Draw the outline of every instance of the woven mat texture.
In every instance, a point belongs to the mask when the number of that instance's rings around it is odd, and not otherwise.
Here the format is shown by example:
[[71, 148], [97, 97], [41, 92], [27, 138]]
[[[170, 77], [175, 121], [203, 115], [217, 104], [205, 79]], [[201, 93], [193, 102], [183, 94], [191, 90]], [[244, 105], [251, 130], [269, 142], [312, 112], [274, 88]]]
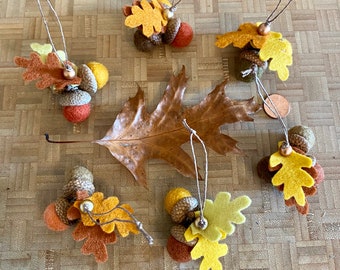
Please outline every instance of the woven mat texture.
[[[237, 81], [233, 73], [238, 54], [235, 48], [219, 49], [214, 46], [215, 35], [236, 30], [240, 23], [263, 21], [278, 2], [273, 0], [182, 0], [175, 15], [192, 26], [195, 34], [191, 45], [183, 49], [176, 49], [169, 46], [160, 46], [150, 53], [136, 51], [133, 42], [134, 30], [125, 27], [121, 7], [132, 3], [128, 0], [56, 0], [52, 1], [63, 25], [69, 59], [77, 64], [97, 61], [106, 65], [110, 73], [109, 83], [97, 93], [92, 102], [93, 108], [90, 118], [85, 122], [75, 126], [64, 119], [57, 101], [49, 90], [37, 90], [34, 83], [24, 83], [22, 79], [23, 69], [15, 66], [12, 59], [16, 56], [29, 56], [31, 42], [48, 43], [48, 38], [35, 0], [0, 0], [0, 269], [47, 269], [51, 270], [98, 269], [198, 269], [199, 261], [179, 264], [171, 260], [165, 247], [172, 223], [163, 206], [164, 197], [172, 187], [182, 186], [197, 194], [194, 180], [183, 177], [172, 167], [160, 160], [152, 160], [147, 163], [148, 190], [135, 183], [131, 174], [104, 147], [90, 143], [57, 145], [45, 142], [44, 133], [48, 131], [53, 139], [90, 141], [102, 138], [111, 125], [127, 99], [135, 95], [138, 84], [145, 92], [146, 106], [150, 112], [155, 108], [165, 89], [170, 75], [179, 72], [184, 64], [190, 81], [183, 99], [186, 106], [197, 104], [220, 82], [229, 79], [225, 94], [234, 99], [246, 99], [257, 95], [255, 85]], [[272, 30], [279, 32], [293, 44], [294, 65], [290, 67], [290, 78], [282, 83], [274, 72], [266, 72], [262, 79], [269, 92], [284, 95], [291, 103], [291, 112], [286, 120], [289, 127], [302, 124], [311, 127], [317, 137], [312, 153], [325, 170], [325, 182], [320, 185], [317, 195], [310, 198], [310, 213], [303, 217], [293, 208], [286, 208], [281, 193], [257, 176], [256, 166], [259, 159], [276, 151], [277, 141], [283, 137], [279, 122], [267, 117], [263, 111], [255, 114], [254, 122], [222, 126], [223, 132], [235, 138], [246, 155], [220, 155], [209, 149], [209, 174], [208, 197], [213, 198], [220, 191], [228, 191], [235, 197], [245, 194], [252, 198], [252, 205], [245, 211], [247, 222], [238, 226], [235, 232], [227, 238], [229, 253], [221, 259], [224, 269], [299, 269], [303, 270], [340, 269], [340, 27], [340, 0], [297, 0], [272, 24]], [[108, 196], [117, 195], [122, 202], [131, 204], [145, 228], [154, 238], [155, 244], [149, 248], [142, 235], [120, 238], [116, 244], [108, 246], [109, 260], [103, 264], [97, 264], [92, 256], [83, 256], [80, 251], [82, 243], [72, 240], [72, 229], [62, 232], [52, 232], [45, 227], [42, 217], [45, 207], [61, 195], [66, 173], [75, 165], [82, 165], [93, 171], [96, 189]], [[57, 48], [62, 49], [60, 33], [46, 2], [41, 1], [49, 20], [51, 33]], [[189, 145], [185, 143], [184, 148], [190, 153]]]

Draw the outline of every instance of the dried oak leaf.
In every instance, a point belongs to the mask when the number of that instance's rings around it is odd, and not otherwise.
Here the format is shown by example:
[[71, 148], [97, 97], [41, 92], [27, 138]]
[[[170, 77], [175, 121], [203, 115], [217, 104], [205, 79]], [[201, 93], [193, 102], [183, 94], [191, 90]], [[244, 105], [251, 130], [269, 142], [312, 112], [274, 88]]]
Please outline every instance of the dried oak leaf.
[[[22, 76], [25, 81], [29, 81], [38, 80], [35, 86], [39, 89], [44, 89], [54, 85], [56, 89], [62, 89], [66, 86], [72, 84], [80, 84], [81, 78], [77, 77], [70, 79], [66, 79], [63, 75], [63, 68], [56, 54], [54, 53], [49, 53], [46, 59], [46, 63], [43, 63], [38, 53], [34, 52], [30, 54], [29, 60], [23, 57], [15, 57], [14, 60], [15, 64], [26, 69]], [[73, 63], [68, 63], [71, 65]]]
[[147, 183], [144, 165], [148, 159], [163, 159], [173, 166], [183, 175], [195, 178], [195, 172], [192, 159], [180, 146], [189, 140], [189, 133], [181, 122], [185, 119], [190, 127], [194, 129], [208, 147], [223, 155], [231, 151], [237, 153], [241, 152], [236, 146], [236, 141], [230, 137], [220, 132], [220, 126], [226, 123], [232, 123], [240, 121], [254, 121], [248, 114], [253, 114], [259, 109], [259, 105], [255, 102], [253, 98], [241, 101], [232, 100], [225, 96], [224, 88], [227, 82], [221, 83], [210, 93], [206, 97], [201, 103], [186, 109], [182, 108], [182, 100], [186, 88], [187, 80], [184, 66], [177, 76], [172, 76], [161, 100], [155, 110], [150, 114], [146, 111], [143, 91], [139, 88], [135, 97], [131, 98], [127, 101], [118, 115], [111, 128], [103, 138], [94, 142], [108, 148], [112, 155], [124, 165], [132, 174], [137, 182], [146, 187]]
[[80, 221], [72, 234], [74, 240], [79, 241], [86, 239], [81, 249], [82, 253], [86, 255], [93, 254], [97, 262], [103, 262], [107, 261], [108, 257], [107, 249], [105, 244], [114, 244], [117, 240], [116, 234], [113, 232], [108, 234], [103, 231], [98, 225], [92, 226], [86, 226]]

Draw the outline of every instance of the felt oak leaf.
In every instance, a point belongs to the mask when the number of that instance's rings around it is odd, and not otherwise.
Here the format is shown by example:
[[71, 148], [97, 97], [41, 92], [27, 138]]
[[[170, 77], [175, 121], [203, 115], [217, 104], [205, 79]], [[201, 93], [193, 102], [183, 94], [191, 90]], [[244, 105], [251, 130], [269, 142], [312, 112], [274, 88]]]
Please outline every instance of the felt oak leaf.
[[[49, 53], [46, 59], [46, 63], [42, 62], [38, 53], [34, 52], [30, 54], [30, 60], [23, 57], [14, 57], [15, 64], [26, 69], [22, 76], [25, 81], [29, 81], [38, 80], [35, 86], [39, 89], [44, 89], [51, 86], [55, 86], [56, 89], [62, 89], [66, 86], [72, 84], [80, 84], [81, 78], [77, 77], [70, 79], [66, 79], [63, 75], [63, 68], [57, 56], [53, 53]], [[73, 63], [68, 63], [71, 65]]]
[[79, 241], [86, 239], [81, 249], [82, 253], [86, 255], [93, 254], [97, 262], [103, 262], [107, 261], [108, 257], [107, 249], [105, 244], [114, 244], [117, 240], [116, 234], [113, 232], [108, 234], [103, 231], [98, 225], [92, 226], [86, 226], [81, 222], [79, 222], [72, 234], [74, 240]]
[[183, 119], [187, 120], [188, 125], [196, 131], [208, 147], [223, 155], [231, 151], [240, 154], [240, 150], [236, 146], [236, 141], [230, 137], [220, 132], [220, 126], [227, 123], [232, 123], [240, 121], [254, 121], [248, 114], [253, 114], [259, 109], [259, 105], [252, 99], [240, 101], [235, 101], [225, 96], [224, 88], [227, 82], [220, 83], [200, 104], [186, 109], [182, 108], [182, 101], [186, 86], [187, 80], [184, 66], [178, 76], [172, 76], [161, 100], [154, 111], [150, 114], [146, 111], [143, 91], [139, 88], [136, 96], [128, 100], [114, 122], [111, 128], [103, 138], [94, 142], [108, 148], [112, 155], [124, 165], [132, 174], [137, 182], [146, 187], [146, 174], [144, 166], [148, 159], [163, 159], [173, 166], [184, 176], [195, 178], [195, 172], [192, 158], [180, 146], [190, 140], [190, 135], [183, 123]]
[[[306, 202], [303, 187], [312, 187], [314, 184], [314, 180], [312, 176], [306, 172], [303, 168], [308, 168], [312, 167], [312, 159], [304, 155], [298, 153], [293, 150], [291, 154], [287, 156], [280, 155], [280, 150], [271, 155], [269, 161], [269, 167], [275, 167], [281, 164], [282, 166], [278, 171], [272, 178], [272, 185], [277, 186], [284, 185], [283, 194], [284, 192], [284, 199], [287, 200], [294, 197], [298, 205], [304, 206]], [[283, 142], [279, 142], [279, 149], [282, 143]]]
[[250, 23], [245, 23], [240, 26], [238, 30], [233, 32], [228, 32], [222, 35], [218, 35], [216, 40], [215, 45], [220, 48], [224, 48], [231, 44], [235, 47], [244, 48], [249, 42], [254, 48], [261, 49], [267, 40], [278, 39], [282, 37], [281, 33], [273, 32], [272, 31], [267, 35], [264, 36], [257, 33], [258, 25]]
[[208, 223], [208, 227], [204, 230], [199, 229], [194, 223], [190, 225], [191, 230], [194, 235], [200, 234], [205, 238], [211, 241], [218, 241], [222, 238], [223, 234], [229, 235], [233, 233], [236, 227], [231, 223], [240, 224], [245, 223], [246, 217], [240, 212], [250, 206], [252, 200], [247, 196], [242, 196], [238, 197], [232, 201], [230, 201], [231, 194], [227, 192], [219, 192], [216, 196], [215, 201], [207, 200], [204, 207], [203, 212], [204, 217], [206, 218]]
[[292, 59], [292, 47], [289, 41], [285, 39], [268, 39], [262, 47], [259, 53], [259, 58], [263, 61], [271, 60], [269, 64], [269, 69], [273, 71], [277, 71], [279, 78], [283, 81], [287, 80], [289, 76], [289, 71], [287, 67], [288, 66], [292, 65], [293, 60]]
[[189, 227], [185, 232], [184, 236], [187, 241], [191, 241], [197, 238], [199, 239], [196, 244], [190, 253], [193, 260], [203, 257], [200, 266], [199, 270], [210, 270], [208, 269], [217, 270], [222, 270], [223, 268], [221, 262], [219, 261], [219, 257], [225, 256], [228, 252], [228, 246], [225, 244], [221, 244], [217, 241], [212, 241], [200, 235], [196, 235], [192, 234], [191, 230]]
[[167, 25], [167, 20], [163, 17], [162, 13], [163, 9], [157, 0], [152, 0], [151, 3], [146, 0], [141, 0], [139, 5], [133, 5], [131, 8], [131, 13], [133, 14], [127, 16], [125, 20], [125, 25], [131, 28], [133, 28], [141, 26], [143, 34], [147, 37], [151, 37], [154, 33], [158, 33], [162, 31], [162, 27]]
[[[30, 46], [33, 51], [38, 53], [40, 56], [42, 62], [45, 63], [46, 61], [47, 55], [52, 52], [52, 46], [51, 44], [47, 44], [31, 43]], [[64, 51], [59, 50], [56, 52], [59, 57], [61, 60], [62, 61], [66, 61], [66, 56]]]
[[119, 199], [114, 196], [104, 199], [104, 194], [100, 192], [95, 192], [93, 195], [87, 198], [83, 201], [77, 201], [73, 204], [76, 208], [81, 209], [81, 204], [85, 201], [89, 201], [93, 203], [93, 210], [91, 210], [91, 217], [88, 213], [80, 211], [82, 223], [86, 226], [94, 226], [97, 224], [93, 221], [95, 220], [99, 223], [102, 230], [107, 233], [112, 233], [116, 227], [121, 236], [124, 237], [128, 236], [130, 232], [135, 234], [139, 233], [139, 231], [130, 215], [128, 213], [133, 213], [133, 209], [127, 204], [119, 205]]

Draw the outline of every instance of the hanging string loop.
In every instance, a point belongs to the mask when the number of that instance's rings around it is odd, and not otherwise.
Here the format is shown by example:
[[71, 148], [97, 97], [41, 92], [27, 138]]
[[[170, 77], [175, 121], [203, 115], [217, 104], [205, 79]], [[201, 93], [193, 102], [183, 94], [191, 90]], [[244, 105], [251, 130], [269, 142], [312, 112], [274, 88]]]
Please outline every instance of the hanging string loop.
[[[186, 121], [184, 118], [182, 122], [184, 126], [190, 133], [190, 142], [193, 158], [195, 170], [196, 182], [198, 194], [198, 198], [200, 215], [195, 221], [195, 226], [203, 230], [208, 227], [208, 222], [204, 216], [203, 213], [207, 196], [208, 173], [208, 155], [207, 150], [203, 141], [199, 136], [196, 131], [189, 126]], [[197, 161], [194, 144], [193, 141], [194, 141], [194, 137], [199, 141], [203, 149], [205, 158], [204, 167], [205, 174], [204, 177], [204, 184], [203, 191], [202, 193], [201, 190], [199, 176]], [[203, 192], [203, 197], [202, 199], [202, 194]]]

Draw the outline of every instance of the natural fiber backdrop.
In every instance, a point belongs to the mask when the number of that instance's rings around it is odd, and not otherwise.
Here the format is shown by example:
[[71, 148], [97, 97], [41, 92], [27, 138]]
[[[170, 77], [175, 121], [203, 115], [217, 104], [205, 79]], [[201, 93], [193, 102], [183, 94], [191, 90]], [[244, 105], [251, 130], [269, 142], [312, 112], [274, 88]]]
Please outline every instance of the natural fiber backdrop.
[[[54, 139], [92, 140], [101, 138], [112, 123], [125, 101], [136, 93], [138, 83], [145, 92], [147, 106], [151, 110], [155, 108], [165, 88], [170, 75], [179, 71], [184, 64], [190, 79], [184, 100], [186, 105], [196, 104], [218, 83], [229, 77], [226, 93], [232, 98], [241, 99], [256, 96], [255, 85], [235, 81], [233, 71], [238, 51], [232, 48], [219, 49], [214, 46], [215, 35], [235, 30], [240, 23], [263, 21], [278, 2], [273, 0], [182, 0], [176, 15], [193, 27], [195, 35], [190, 46], [181, 50], [162, 45], [150, 53], [137, 52], [132, 41], [134, 30], [125, 27], [121, 7], [131, 2], [127, 0], [52, 0], [63, 26], [70, 60], [77, 64], [98, 61], [106, 65], [110, 73], [110, 82], [94, 97], [92, 114], [86, 122], [75, 127], [63, 118], [60, 107], [49, 90], [37, 90], [33, 83], [25, 84], [21, 77], [23, 70], [13, 64], [13, 56], [29, 56], [31, 42], [48, 43], [47, 35], [35, 0], [0, 0], [0, 245], [0, 269], [54, 269], [197, 269], [198, 263], [178, 264], [170, 259], [165, 247], [172, 221], [163, 208], [164, 195], [173, 187], [182, 186], [196, 194], [194, 180], [185, 178], [163, 161], [153, 160], [147, 164], [149, 190], [137, 185], [128, 171], [101, 146], [89, 143], [56, 145], [46, 143], [43, 134], [48, 131]], [[291, 75], [287, 82], [280, 82], [275, 73], [267, 72], [262, 79], [269, 92], [282, 94], [290, 101], [292, 109], [287, 121], [289, 127], [301, 124], [311, 127], [315, 133], [317, 140], [312, 152], [325, 170], [326, 178], [317, 195], [310, 198], [311, 210], [307, 216], [302, 216], [293, 208], [285, 207], [282, 194], [256, 176], [256, 165], [259, 159], [276, 151], [277, 143], [281, 136], [279, 123], [259, 111], [254, 122], [223, 126], [223, 131], [238, 140], [244, 156], [228, 155], [223, 157], [209, 150], [209, 178], [208, 197], [213, 198], [220, 191], [229, 191], [233, 197], [245, 194], [252, 198], [253, 204], [245, 211], [248, 222], [237, 227], [236, 232], [227, 238], [230, 253], [221, 259], [225, 269], [340, 269], [340, 67], [340, 0], [295, 0], [272, 26], [272, 30], [279, 31], [293, 44], [294, 64], [290, 69]], [[75, 165], [83, 165], [93, 171], [96, 189], [107, 196], [116, 195], [122, 202], [129, 203], [135, 208], [137, 216], [155, 239], [155, 244], [150, 248], [141, 235], [122, 238], [114, 245], [108, 247], [109, 261], [98, 266], [92, 256], [83, 256], [80, 251], [81, 244], [71, 238], [72, 230], [61, 232], [48, 231], [41, 217], [45, 207], [61, 195], [66, 172]], [[58, 49], [62, 49], [60, 34], [50, 11], [49, 14], [51, 32]]]

